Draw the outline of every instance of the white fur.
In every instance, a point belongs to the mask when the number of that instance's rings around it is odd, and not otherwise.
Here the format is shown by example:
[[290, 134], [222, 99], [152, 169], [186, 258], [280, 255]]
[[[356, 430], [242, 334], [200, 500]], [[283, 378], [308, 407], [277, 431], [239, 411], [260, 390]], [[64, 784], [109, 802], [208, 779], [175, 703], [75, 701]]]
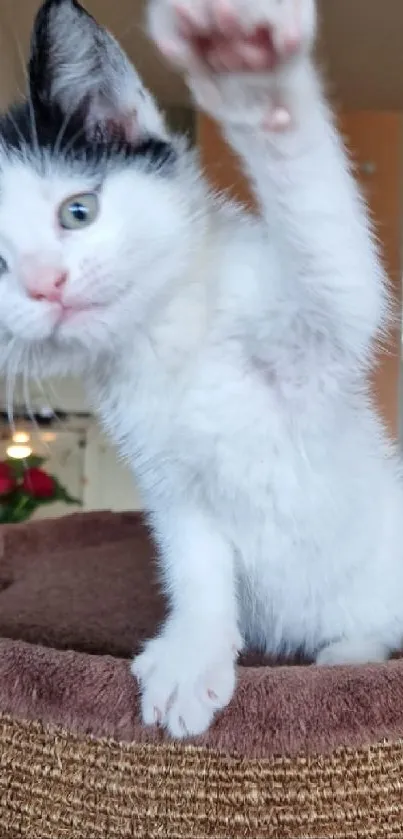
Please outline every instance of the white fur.
[[[58, 235], [52, 222], [55, 207], [67, 194], [91, 187], [83, 178], [77, 182], [50, 161], [44, 177], [23, 162], [3, 166], [0, 201], [0, 235], [13, 269], [0, 283], [0, 320], [4, 353], [15, 368], [19, 352], [35, 358], [42, 374], [85, 372], [93, 403], [105, 427], [134, 468], [160, 549], [162, 573], [172, 608], [167, 624], [133, 664], [134, 673], [141, 679], [144, 722], [162, 722], [174, 736], [201, 733], [230, 698], [234, 687], [236, 654], [243, 643], [274, 653], [302, 648], [324, 665], [381, 660], [401, 643], [403, 631], [403, 504], [401, 467], [367, 392], [366, 375], [387, 310], [384, 278], [362, 204], [307, 53], [303, 52], [276, 75], [260, 79], [222, 77], [190, 80], [199, 103], [222, 121], [224, 132], [244, 162], [262, 206], [261, 220], [209, 195], [193, 160], [184, 153], [177, 177], [146, 176], [136, 167], [109, 175], [103, 188], [101, 216], [94, 226], [77, 233]], [[27, 300], [19, 278], [19, 259], [33, 250], [60, 262], [71, 273], [66, 294], [77, 300], [94, 301], [101, 307], [55, 329], [52, 304]], [[281, 94], [293, 118], [288, 131], [270, 134], [260, 126], [268, 100]], [[271, 2], [249, 2], [267, 22], [273, 12]], [[160, 0], [153, 12], [168, 15], [174, 14], [170, 0]], [[307, 5], [306, 44], [312, 39], [312, 3]], [[230, 0], [242, 12], [244, 0]]]

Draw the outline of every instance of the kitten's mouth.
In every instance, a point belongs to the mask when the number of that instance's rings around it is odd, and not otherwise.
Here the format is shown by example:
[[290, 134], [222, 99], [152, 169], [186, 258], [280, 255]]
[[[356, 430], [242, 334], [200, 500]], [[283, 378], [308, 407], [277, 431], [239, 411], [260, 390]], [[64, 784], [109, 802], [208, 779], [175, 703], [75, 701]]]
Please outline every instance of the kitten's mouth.
[[66, 323], [69, 323], [73, 320], [81, 315], [84, 315], [98, 311], [103, 307], [99, 304], [97, 304], [67, 305], [61, 303], [57, 305], [56, 326], [61, 326]]

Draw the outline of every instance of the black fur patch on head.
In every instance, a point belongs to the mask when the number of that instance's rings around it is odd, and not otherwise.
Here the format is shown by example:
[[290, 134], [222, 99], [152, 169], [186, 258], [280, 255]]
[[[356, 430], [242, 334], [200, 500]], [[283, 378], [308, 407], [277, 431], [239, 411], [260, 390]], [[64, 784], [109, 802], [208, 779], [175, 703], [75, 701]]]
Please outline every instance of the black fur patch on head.
[[31, 36], [31, 49], [28, 70], [28, 75], [31, 99], [37, 111], [43, 107], [47, 110], [58, 107], [52, 102], [51, 89], [51, 52], [52, 46], [51, 42], [50, 27], [51, 16], [65, 5], [72, 6], [78, 16], [93, 21], [94, 27], [98, 27], [95, 20], [76, 0], [45, 0], [36, 16]]
[[7, 112], [0, 116], [0, 142], [6, 152], [22, 154], [40, 165], [45, 153], [48, 160], [52, 156], [73, 164], [78, 163], [88, 167], [92, 170], [101, 165], [105, 167], [115, 164], [122, 166], [142, 160], [146, 170], [167, 175], [171, 173], [177, 160], [177, 153], [171, 143], [157, 138], [150, 137], [141, 139], [136, 143], [129, 143], [123, 138], [118, 137], [114, 140], [107, 138], [90, 141], [87, 137], [78, 112], [68, 121], [53, 109], [48, 109], [41, 107], [38, 111], [29, 100], [14, 106]]
[[[148, 137], [130, 129], [130, 117], [119, 97], [120, 74], [130, 67], [124, 53], [113, 39], [76, 0], [45, 0], [38, 12], [33, 26], [29, 67], [29, 87], [26, 101], [13, 107], [0, 118], [0, 139], [6, 151], [24, 153], [37, 165], [53, 156], [95, 169], [100, 166], [120, 165], [142, 159], [145, 169], [167, 175], [178, 157], [170, 142], [153, 136]], [[71, 84], [70, 78], [75, 79], [77, 87]]]

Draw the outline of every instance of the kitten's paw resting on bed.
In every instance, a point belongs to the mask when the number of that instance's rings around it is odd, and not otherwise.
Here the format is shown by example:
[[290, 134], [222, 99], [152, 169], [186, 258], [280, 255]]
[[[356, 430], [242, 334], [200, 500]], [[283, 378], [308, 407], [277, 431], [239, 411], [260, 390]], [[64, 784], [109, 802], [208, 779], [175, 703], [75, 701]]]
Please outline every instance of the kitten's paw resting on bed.
[[140, 683], [142, 698], [142, 714], [144, 723], [149, 725], [162, 724], [173, 737], [180, 738], [199, 735], [208, 728], [216, 712], [224, 708], [233, 696], [236, 679], [235, 667], [238, 650], [241, 644], [239, 637], [233, 637], [218, 627], [215, 631], [199, 632], [185, 623], [170, 622], [166, 625], [161, 636], [147, 643], [144, 652], [133, 661], [132, 671]]

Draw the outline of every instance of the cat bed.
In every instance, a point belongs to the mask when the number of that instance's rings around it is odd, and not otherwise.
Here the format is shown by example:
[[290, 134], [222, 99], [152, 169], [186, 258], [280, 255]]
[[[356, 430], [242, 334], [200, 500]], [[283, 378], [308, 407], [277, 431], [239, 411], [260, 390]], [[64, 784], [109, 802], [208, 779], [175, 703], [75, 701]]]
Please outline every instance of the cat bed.
[[140, 724], [137, 686], [129, 671], [128, 660], [164, 617], [164, 606], [156, 581], [152, 545], [145, 525], [137, 514], [78, 514], [67, 519], [0, 528], [0, 839], [196, 839], [326, 839], [392, 838], [403, 836], [403, 663], [397, 660], [384, 665], [358, 668], [319, 669], [312, 666], [283, 666], [251, 656], [241, 661], [239, 683], [235, 698], [206, 735], [186, 744], [172, 742], [159, 730], [147, 730]]

